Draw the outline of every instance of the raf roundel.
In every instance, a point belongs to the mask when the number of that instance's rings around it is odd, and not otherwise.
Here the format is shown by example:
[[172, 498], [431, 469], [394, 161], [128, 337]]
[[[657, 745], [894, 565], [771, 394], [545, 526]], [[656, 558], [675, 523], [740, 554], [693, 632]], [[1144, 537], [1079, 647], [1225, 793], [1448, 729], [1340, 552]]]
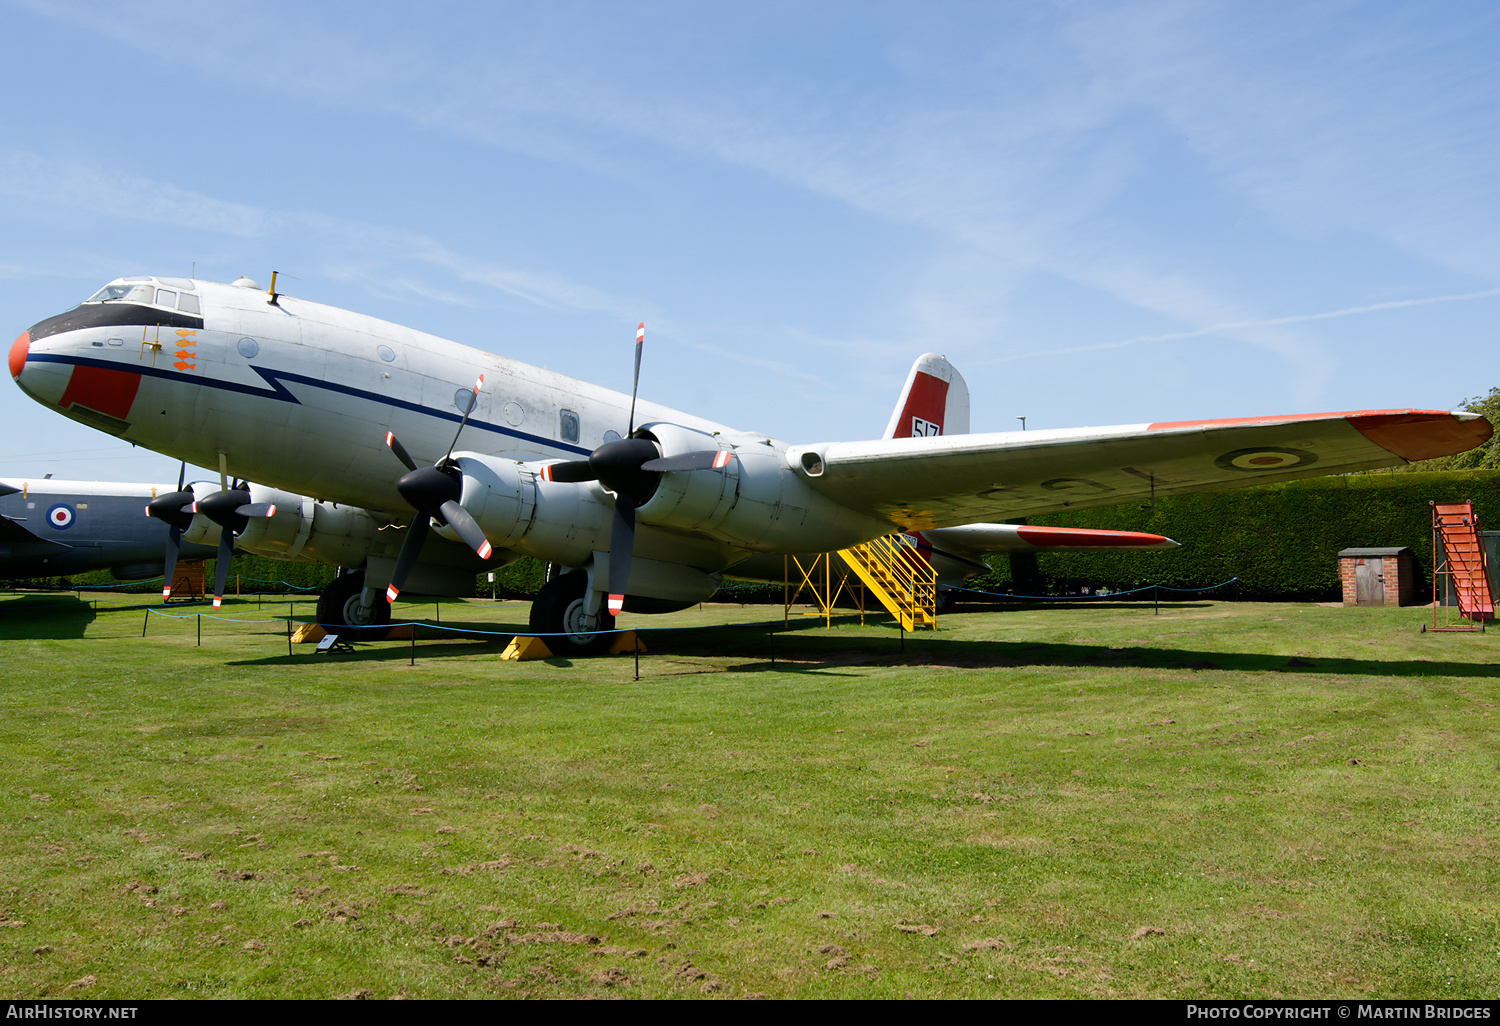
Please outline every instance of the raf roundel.
[[1269, 470], [1286, 470], [1318, 462], [1316, 454], [1303, 449], [1268, 447], [1239, 449], [1223, 454], [1216, 459], [1215, 463], [1220, 469], [1250, 472]]
[[48, 521], [52, 527], [60, 530], [69, 528], [73, 524], [75, 517], [74, 509], [66, 504], [56, 504], [49, 509], [47, 515]]

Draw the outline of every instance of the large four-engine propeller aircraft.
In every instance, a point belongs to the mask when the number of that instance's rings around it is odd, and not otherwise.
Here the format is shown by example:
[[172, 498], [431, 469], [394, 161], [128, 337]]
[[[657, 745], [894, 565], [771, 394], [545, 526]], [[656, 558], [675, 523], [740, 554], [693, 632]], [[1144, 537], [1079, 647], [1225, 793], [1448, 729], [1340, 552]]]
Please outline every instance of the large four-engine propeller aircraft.
[[[75, 309], [38, 322], [11, 345], [8, 368], [26, 394], [69, 417], [148, 448], [271, 486], [253, 494], [274, 513], [247, 519], [239, 541], [359, 568], [326, 593], [319, 613], [356, 626], [388, 617], [387, 589], [464, 594], [477, 571], [529, 554], [565, 570], [543, 588], [531, 610], [533, 630], [567, 633], [579, 651], [590, 649], [617, 609], [664, 610], [700, 601], [765, 557], [842, 549], [894, 531], [923, 532], [1053, 511], [1380, 467], [1467, 450], [1489, 438], [1491, 426], [1476, 414], [1407, 409], [976, 434], [916, 422], [879, 440], [790, 445], [363, 315], [262, 290], [246, 278], [232, 284], [142, 276], [117, 279]], [[930, 373], [920, 387], [942, 393], [942, 375]]]

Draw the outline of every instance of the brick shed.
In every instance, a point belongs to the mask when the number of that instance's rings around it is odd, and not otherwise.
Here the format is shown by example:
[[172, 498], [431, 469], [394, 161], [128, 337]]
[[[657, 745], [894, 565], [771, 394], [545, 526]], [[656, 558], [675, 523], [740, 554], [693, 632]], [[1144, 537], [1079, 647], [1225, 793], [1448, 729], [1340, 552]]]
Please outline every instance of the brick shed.
[[1344, 606], [1361, 605], [1394, 606], [1410, 604], [1413, 599], [1415, 570], [1413, 554], [1408, 547], [1364, 547], [1344, 549], [1338, 552]]

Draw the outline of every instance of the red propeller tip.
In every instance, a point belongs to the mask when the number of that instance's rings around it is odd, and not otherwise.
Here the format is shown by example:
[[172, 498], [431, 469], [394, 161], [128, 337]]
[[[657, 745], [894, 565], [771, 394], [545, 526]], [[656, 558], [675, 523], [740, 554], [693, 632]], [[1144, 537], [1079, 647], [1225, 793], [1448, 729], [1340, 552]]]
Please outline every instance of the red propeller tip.
[[222, 599], [219, 596], [215, 596], [213, 604], [213, 609], [216, 611], [220, 609]]
[[392, 444], [394, 436], [392, 431], [387, 431], [385, 442], [389, 448]]
[[388, 602], [394, 602], [399, 594], [399, 590], [393, 585], [387, 587], [386, 596]]
[[721, 450], [716, 456], [713, 465], [714, 469], [721, 469], [726, 466], [729, 461], [731, 454], [730, 450]]
[[644, 323], [642, 322], [639, 324], [636, 338], [637, 344], [641, 344], [643, 342], [644, 334]]
[[478, 552], [479, 557], [486, 560], [490, 558], [493, 550], [489, 542], [486, 540], [483, 546]]
[[543, 480], [549, 482], [553, 480], [551, 473], [551, 465], [546, 465], [541, 468], [540, 475]]
[[269, 518], [270, 517], [274, 517], [276, 512], [276, 507], [274, 504], [270, 504], [265, 516]]
[[623, 595], [611, 594], [608, 597], [607, 607], [610, 615], [617, 615], [623, 610]]
[[170, 586], [162, 588], [162, 592], [163, 600], [166, 601], [170, 596], [171, 590]]

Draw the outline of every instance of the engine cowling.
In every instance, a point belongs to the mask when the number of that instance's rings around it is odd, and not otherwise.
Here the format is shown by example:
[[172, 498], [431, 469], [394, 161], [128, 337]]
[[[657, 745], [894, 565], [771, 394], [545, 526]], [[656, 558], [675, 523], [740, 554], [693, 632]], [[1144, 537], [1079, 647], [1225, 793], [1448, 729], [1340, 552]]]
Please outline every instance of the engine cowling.
[[308, 560], [350, 567], [360, 566], [368, 556], [393, 553], [399, 544], [399, 534], [379, 535], [380, 524], [364, 509], [320, 502], [308, 497], [253, 483], [249, 487], [253, 502], [275, 504], [272, 516], [253, 518], [236, 540], [236, 548], [256, 554], [286, 560]]

